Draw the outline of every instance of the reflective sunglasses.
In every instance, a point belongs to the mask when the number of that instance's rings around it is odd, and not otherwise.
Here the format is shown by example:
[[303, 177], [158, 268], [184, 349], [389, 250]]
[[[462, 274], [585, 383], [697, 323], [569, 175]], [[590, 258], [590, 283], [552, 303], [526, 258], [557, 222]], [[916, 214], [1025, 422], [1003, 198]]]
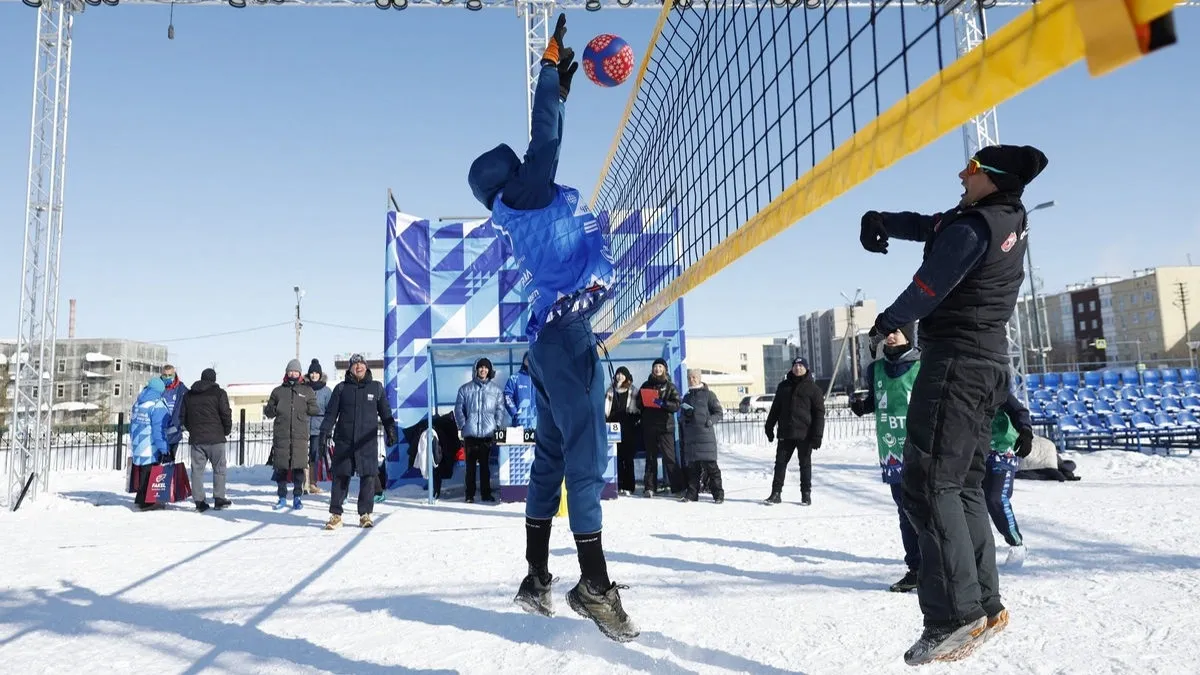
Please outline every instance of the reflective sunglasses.
[[969, 175], [975, 175], [984, 170], [997, 174], [1004, 174], [1008, 173], [990, 166], [981, 164], [977, 158], [973, 157], [968, 162], [966, 173]]

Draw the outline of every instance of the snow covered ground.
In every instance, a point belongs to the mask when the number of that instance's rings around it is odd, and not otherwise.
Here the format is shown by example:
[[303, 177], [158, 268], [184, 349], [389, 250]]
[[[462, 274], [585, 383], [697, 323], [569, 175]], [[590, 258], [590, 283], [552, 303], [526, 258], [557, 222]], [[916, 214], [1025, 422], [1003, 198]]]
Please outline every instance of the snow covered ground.
[[[272, 512], [273, 490], [266, 468], [238, 470], [231, 477], [232, 510], [198, 514], [186, 503], [164, 512], [134, 513], [117, 473], [53, 476], [53, 495], [0, 516], [0, 671], [7, 673], [480, 673], [758, 673], [896, 673], [909, 671], [901, 656], [921, 629], [915, 594], [889, 594], [885, 588], [903, 573], [895, 510], [874, 466], [874, 449], [863, 442], [831, 444], [815, 453], [813, 506], [801, 508], [794, 466], [780, 506], [761, 505], [769, 490], [772, 452], [763, 446], [727, 449], [721, 457], [728, 498], [724, 505], [629, 498], [605, 503], [605, 539], [612, 578], [631, 587], [623, 593], [626, 608], [643, 630], [639, 641], [616, 645], [570, 611], [562, 597], [579, 572], [565, 520], [556, 521], [551, 570], [564, 579], [556, 589], [557, 618], [547, 619], [522, 614], [510, 601], [524, 570], [522, 505], [426, 504], [394, 494], [376, 509], [377, 528], [322, 532], [327, 496], [309, 497], [302, 512]], [[1018, 480], [1014, 502], [1031, 554], [1021, 570], [1002, 570], [1002, 590], [1014, 619], [1009, 629], [965, 662], [924, 667], [929, 673], [1200, 673], [1200, 456], [1166, 458], [1111, 451], [1075, 457], [1083, 481], [1065, 484]]]

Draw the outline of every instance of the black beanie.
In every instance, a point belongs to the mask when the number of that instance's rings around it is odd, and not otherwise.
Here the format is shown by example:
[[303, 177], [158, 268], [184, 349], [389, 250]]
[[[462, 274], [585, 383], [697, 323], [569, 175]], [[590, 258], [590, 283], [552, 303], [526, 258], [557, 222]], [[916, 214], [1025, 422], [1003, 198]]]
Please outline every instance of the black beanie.
[[1004, 192], [1020, 192], [1045, 169], [1048, 163], [1047, 157], [1039, 150], [1031, 146], [997, 145], [982, 148], [976, 153], [975, 157], [998, 190]]
[[214, 369], [210, 368], [207, 368], [202, 371], [201, 377], [201, 381], [212, 382], [216, 382], [217, 377]]
[[307, 374], [311, 375], [313, 373], [323, 374], [322, 368], [320, 363], [318, 359], [315, 358], [311, 360], [310, 365], [308, 369]]
[[489, 380], [493, 379], [495, 375], [495, 371], [491, 362], [488, 358], [484, 357], [478, 360], [475, 365], [475, 370], [484, 365], [488, 370], [488, 375], [486, 379]]
[[658, 358], [653, 361], [652, 366], [662, 364], [669, 372], [669, 366], [666, 360], [662, 358]]

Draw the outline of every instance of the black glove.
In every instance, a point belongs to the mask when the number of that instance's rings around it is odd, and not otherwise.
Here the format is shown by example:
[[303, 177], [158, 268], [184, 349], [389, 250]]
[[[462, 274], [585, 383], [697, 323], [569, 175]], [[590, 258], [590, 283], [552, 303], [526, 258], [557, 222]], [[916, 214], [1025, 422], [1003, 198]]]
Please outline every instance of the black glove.
[[396, 431], [393, 425], [388, 425], [384, 427], [385, 435], [385, 440], [387, 447], [391, 447], [397, 444], [398, 440]]
[[1034, 437], [1032, 428], [1026, 427], [1019, 430], [1019, 435], [1016, 444], [1016, 456], [1022, 458], [1027, 457], [1032, 451], [1033, 439]]
[[863, 215], [861, 222], [860, 241], [866, 251], [886, 254], [888, 245], [888, 234], [884, 225], [883, 215], [876, 211], [869, 211]]
[[775, 436], [773, 428], [768, 424], [765, 428], [765, 433], [767, 438], [769, 442], [775, 442]]
[[563, 61], [568, 59], [562, 58], [564, 49], [563, 39], [567, 31], [565, 13], [560, 13], [556, 25], [554, 33], [552, 34], [550, 42], [546, 46], [541, 62], [542, 65], [552, 65], [557, 66]]
[[869, 349], [871, 355], [874, 358], [877, 353], [879, 345], [886, 339], [886, 335], [880, 332], [877, 326], [873, 325], [869, 331], [867, 336]]
[[565, 102], [568, 96], [570, 90], [572, 79], [578, 68], [578, 62], [574, 61], [574, 50], [568, 47], [562, 50], [558, 65], [559, 77], [559, 89], [560, 99]]
[[812, 450], [816, 450], [820, 449], [822, 443], [821, 439], [817, 439], [811, 443], [811, 448]]

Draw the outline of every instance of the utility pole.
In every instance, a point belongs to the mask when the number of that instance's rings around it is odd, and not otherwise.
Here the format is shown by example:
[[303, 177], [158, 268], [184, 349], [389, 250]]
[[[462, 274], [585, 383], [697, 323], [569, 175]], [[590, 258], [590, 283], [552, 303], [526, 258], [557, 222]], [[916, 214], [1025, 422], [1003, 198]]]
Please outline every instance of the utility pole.
[[301, 300], [305, 293], [299, 286], [294, 286], [294, 291], [296, 296], [295, 317], [294, 321], [295, 339], [295, 345], [296, 359], [301, 360], [300, 342], [301, 330]]
[[[1038, 291], [1035, 278], [1035, 270], [1032, 259], [1030, 241], [1026, 241], [1026, 255], [1030, 288], [1030, 302], [1026, 304], [1027, 312], [1032, 306], [1032, 343], [1038, 355], [1038, 363], [1042, 373], [1047, 372], [1047, 354], [1049, 350], [1047, 326], [1043, 326], [1044, 308], [1044, 299], [1039, 299]], [[1027, 215], [1042, 209], [1055, 207], [1056, 202], [1052, 200], [1039, 204], [1028, 210]]]
[[1184, 326], [1185, 342], [1189, 355], [1190, 366], [1196, 369], [1196, 358], [1195, 351], [1192, 347], [1190, 324], [1188, 319], [1187, 308], [1189, 300], [1187, 287], [1185, 282], [1176, 282], [1176, 300], [1174, 304], [1181, 309]]

